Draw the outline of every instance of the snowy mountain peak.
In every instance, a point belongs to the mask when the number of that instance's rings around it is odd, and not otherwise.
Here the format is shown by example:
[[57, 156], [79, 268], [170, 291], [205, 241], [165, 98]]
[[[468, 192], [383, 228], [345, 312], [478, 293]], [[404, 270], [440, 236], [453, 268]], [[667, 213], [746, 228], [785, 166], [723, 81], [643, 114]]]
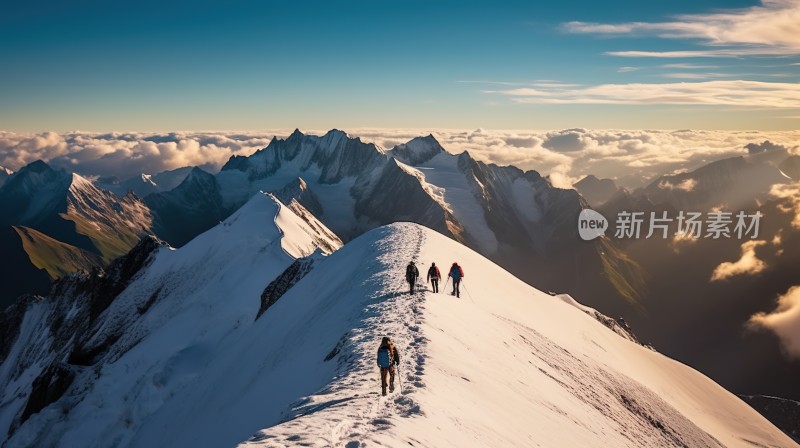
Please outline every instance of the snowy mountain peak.
[[[272, 241], [280, 240], [284, 251], [293, 258], [301, 258], [309, 255], [319, 248], [329, 252], [326, 248], [336, 249], [341, 246], [341, 242], [331, 231], [320, 224], [320, 228], [310, 228], [307, 222], [272, 194], [258, 192], [240, 208], [221, 223], [188, 243], [184, 248], [189, 252], [199, 247], [205, 250], [210, 245], [224, 244], [228, 249], [237, 247], [242, 250], [249, 245], [256, 246], [265, 245]], [[325, 244], [319, 244], [321, 239]]]
[[93, 185], [93, 183], [84, 177], [76, 173], [72, 173], [72, 177], [70, 187], [71, 190], [100, 191]]
[[[234, 156], [222, 167], [223, 177], [228, 177], [234, 169], [246, 173], [249, 181], [266, 180], [277, 172], [291, 173], [290, 177], [283, 175], [275, 176], [285, 183], [292, 177], [302, 176], [309, 181], [319, 181], [328, 184], [335, 183], [346, 177], [358, 176], [386, 160], [383, 154], [374, 144], [362, 142], [359, 138], [350, 138], [342, 131], [334, 129], [322, 136], [304, 135], [298, 132], [284, 140], [278, 139], [274, 140], [265, 148], [248, 157]], [[270, 182], [266, 188], [260, 187], [265, 190], [271, 190], [276, 187]], [[232, 173], [233, 180], [238, 181]]]
[[350, 138], [345, 131], [340, 130], [335, 128], [333, 128], [328, 131], [323, 137], [323, 138], [328, 136], [338, 138]]
[[316, 216], [323, 216], [323, 207], [316, 195], [304, 179], [298, 177], [288, 183], [282, 188], [272, 192], [274, 196], [278, 198], [284, 204], [288, 205], [294, 200]]
[[71, 181], [71, 175], [64, 170], [55, 170], [42, 160], [37, 160], [27, 165], [9, 176], [4, 187], [8, 189], [18, 189], [23, 190], [28, 193], [44, 188], [66, 188]]
[[391, 155], [401, 161], [412, 166], [424, 163], [441, 153], [447, 153], [444, 149], [431, 133], [427, 136], [421, 137], [416, 137], [404, 144], [399, 145], [393, 148], [390, 152]]
[[343, 131], [336, 129], [332, 129], [323, 136], [320, 141], [320, 145], [322, 149], [326, 149], [331, 152], [339, 151], [348, 141], [350, 141], [361, 143], [360, 138], [351, 138]]
[[0, 188], [0, 203], [3, 207], [3, 214], [0, 221], [8, 224], [27, 225], [38, 222], [53, 214], [55, 210], [63, 209], [65, 194], [72, 183], [72, 175], [64, 170], [55, 170], [41, 160], [29, 164], [10, 176]]

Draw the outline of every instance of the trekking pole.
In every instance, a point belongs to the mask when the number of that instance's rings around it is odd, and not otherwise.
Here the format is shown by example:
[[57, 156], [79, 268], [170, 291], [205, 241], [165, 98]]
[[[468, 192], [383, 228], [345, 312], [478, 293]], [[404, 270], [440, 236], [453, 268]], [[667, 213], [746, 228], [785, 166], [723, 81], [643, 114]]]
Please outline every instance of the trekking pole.
[[397, 366], [397, 372], [398, 384], [400, 393], [402, 393], [402, 377], [399, 363]]
[[447, 286], [449, 283], [450, 277], [448, 276], [445, 286], [444, 285], [445, 292], [446, 294]]
[[470, 299], [471, 302], [475, 303], [475, 302], [471, 295], [466, 287], [464, 280], [462, 278], [461, 282], [462, 286], [463, 286], [465, 291]]

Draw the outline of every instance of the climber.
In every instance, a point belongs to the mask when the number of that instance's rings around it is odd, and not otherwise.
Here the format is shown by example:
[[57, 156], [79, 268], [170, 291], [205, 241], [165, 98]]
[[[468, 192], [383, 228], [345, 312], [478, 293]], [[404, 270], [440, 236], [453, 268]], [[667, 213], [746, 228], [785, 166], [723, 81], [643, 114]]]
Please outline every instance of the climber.
[[432, 286], [432, 290], [434, 293], [438, 293], [438, 283], [441, 277], [440, 272], [438, 268], [435, 263], [432, 263], [427, 273], [427, 280]]
[[453, 279], [453, 290], [452, 294], [460, 298], [460, 290], [459, 286], [464, 274], [462, 269], [455, 261], [452, 265], [448, 275], [450, 277]]
[[377, 352], [377, 363], [380, 370], [381, 387], [383, 396], [387, 395], [387, 373], [389, 376], [389, 392], [394, 392], [395, 366], [399, 365], [400, 357], [397, 349], [388, 337], [383, 337], [382, 341]]
[[419, 276], [419, 271], [412, 260], [408, 265], [406, 269], [406, 280], [408, 281], [410, 288], [410, 294], [414, 293], [415, 284]]

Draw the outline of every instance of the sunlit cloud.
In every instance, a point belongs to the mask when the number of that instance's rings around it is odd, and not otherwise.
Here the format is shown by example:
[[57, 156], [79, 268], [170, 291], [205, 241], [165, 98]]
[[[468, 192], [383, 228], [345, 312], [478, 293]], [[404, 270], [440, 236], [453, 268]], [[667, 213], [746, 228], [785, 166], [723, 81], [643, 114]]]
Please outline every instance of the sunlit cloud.
[[735, 75], [730, 74], [720, 73], [687, 73], [667, 73], [662, 75], [662, 77], [676, 79], [683, 79], [700, 80], [718, 78], [729, 78]]
[[800, 359], [800, 286], [793, 286], [784, 294], [777, 298], [777, 304], [776, 309], [768, 313], [764, 312], [758, 313], [752, 316], [749, 321], [749, 327], [757, 329], [767, 329], [773, 331], [779, 338], [785, 353], [791, 358], [795, 358]]
[[714, 80], [704, 82], [607, 84], [578, 88], [520, 88], [500, 90], [483, 90], [484, 93], [508, 96], [515, 102], [537, 104], [641, 104], [682, 105], [706, 105], [769, 108], [781, 108], [800, 109], [800, 84], [771, 82], [736, 80]]
[[[612, 130], [570, 129], [546, 131], [523, 130], [455, 129], [383, 129], [355, 128], [346, 130], [348, 134], [387, 149], [421, 135], [433, 134], [447, 151], [457, 154], [467, 150], [476, 160], [503, 165], [513, 165], [525, 170], [535, 170], [551, 179], [554, 185], [569, 188], [573, 182], [589, 174], [612, 179], [619, 185], [629, 188], [638, 187], [664, 174], [695, 169], [712, 161], [728, 157], [748, 155], [755, 147], [759, 150], [773, 148], [796, 152], [800, 131], [767, 132], [755, 131], [649, 130]], [[90, 133], [58, 133], [24, 134], [0, 132], [0, 165], [15, 170], [35, 160], [40, 159], [82, 174], [93, 176], [115, 175], [123, 180], [142, 173], [151, 174], [184, 166], [199, 166], [214, 173], [233, 155], [249, 155], [267, 146], [272, 137], [286, 138], [294, 129], [269, 129], [255, 132], [185, 132], [161, 134], [135, 133], [94, 134]], [[329, 129], [302, 129], [305, 133], [322, 135]]]
[[738, 58], [744, 56], [762, 56], [773, 55], [777, 52], [781, 55], [791, 55], [796, 54], [792, 51], [784, 50], [774, 50], [746, 49], [741, 49], [692, 50], [658, 51], [640, 51], [636, 50], [618, 51], [608, 51], [603, 54], [613, 56], [631, 58], [655, 58], [672, 59], [695, 58]]
[[669, 64], [665, 64], [661, 65], [662, 68], [675, 69], [714, 69], [719, 68], [719, 66], [713, 65], [707, 65], [687, 63], [671, 63]]
[[767, 267], [766, 263], [758, 258], [754, 250], [759, 246], [766, 244], [766, 241], [755, 240], [746, 242], [741, 245], [741, 255], [740, 259], [734, 262], [724, 262], [717, 266], [713, 272], [711, 277], [711, 281], [715, 281], [724, 280], [737, 275], [753, 275], [762, 271]]
[[211, 171], [217, 170], [233, 155], [249, 154], [265, 146], [271, 140], [271, 135], [238, 133], [170, 133], [166, 134], [138, 133], [72, 133], [60, 134], [49, 132], [38, 134], [20, 134], [0, 131], [0, 165], [16, 170], [31, 162], [41, 159], [56, 167], [90, 176], [115, 176], [124, 179], [143, 173], [150, 174], [187, 166], [198, 166]]
[[692, 178], [688, 178], [683, 181], [676, 184], [671, 183], [667, 181], [661, 181], [658, 185], [659, 189], [672, 190], [676, 190], [688, 192], [693, 191], [697, 184], [697, 180]]
[[800, 182], [797, 182], [789, 184], [777, 184], [772, 187], [769, 194], [777, 198], [785, 200], [778, 205], [780, 210], [785, 213], [794, 215], [791, 222], [793, 227], [800, 229]]
[[519, 86], [526, 85], [527, 83], [504, 81], [479, 80], [478, 80], [457, 80], [456, 83], [469, 84], [482, 84], [493, 85], [514, 86]]
[[[674, 20], [658, 22], [634, 22], [611, 24], [574, 21], [562, 25], [565, 32], [573, 33], [612, 35], [655, 36], [666, 39], [692, 39], [713, 47], [735, 47], [709, 50], [702, 57], [729, 57], [747, 55], [781, 55], [800, 54], [800, 0], [762, 0], [760, 5], [747, 8], [724, 10], [712, 13], [679, 15]], [[681, 52], [612, 52], [615, 56], [662, 57], [701, 57], [699, 52], [685, 51]]]

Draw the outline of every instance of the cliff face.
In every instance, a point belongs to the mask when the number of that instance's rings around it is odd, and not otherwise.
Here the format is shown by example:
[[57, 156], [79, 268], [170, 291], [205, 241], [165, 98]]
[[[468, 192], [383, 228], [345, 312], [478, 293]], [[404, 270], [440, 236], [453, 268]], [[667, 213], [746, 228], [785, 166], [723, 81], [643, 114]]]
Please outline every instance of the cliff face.
[[[124, 331], [125, 323], [137, 319], [139, 310], [132, 310], [115, 323], [97, 319], [141, 270], [150, 263], [155, 252], [165, 244], [154, 238], [146, 236], [126, 255], [115, 260], [105, 270], [72, 274], [62, 278], [55, 283], [48, 296], [26, 296], [3, 312], [0, 332], [0, 379], [3, 384], [16, 384], [19, 389], [3, 391], [4, 401], [20, 409], [16, 412], [12, 409], [3, 414], [3, 430], [10, 434], [31, 416], [62, 397], [80, 373], [120, 356], [130, 346], [111, 348]], [[8, 394], [20, 394], [12, 399]]]

